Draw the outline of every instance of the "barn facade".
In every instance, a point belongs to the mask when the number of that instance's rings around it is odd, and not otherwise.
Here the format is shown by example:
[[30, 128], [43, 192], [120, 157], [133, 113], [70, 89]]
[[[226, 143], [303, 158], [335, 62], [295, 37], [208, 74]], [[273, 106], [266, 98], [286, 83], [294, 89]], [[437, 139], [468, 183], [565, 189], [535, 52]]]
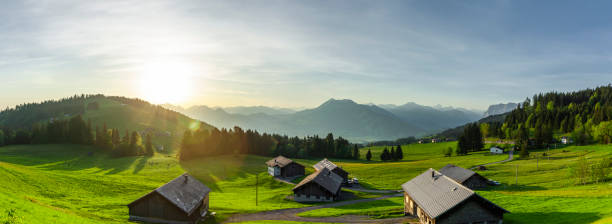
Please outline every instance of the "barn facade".
[[507, 211], [475, 193], [475, 192], [437, 171], [430, 169], [420, 175], [407, 182], [402, 185], [404, 192], [404, 214], [417, 217], [422, 224], [453, 224], [468, 223], [499, 224], [503, 224], [503, 216]]
[[184, 174], [142, 197], [134, 201], [128, 205], [129, 211], [129, 220], [151, 223], [186, 224], [197, 223], [207, 215], [209, 206], [209, 195], [210, 189], [193, 177], [188, 174]]
[[338, 199], [340, 193], [342, 182], [342, 177], [331, 171], [326, 168], [323, 168], [306, 177], [299, 183], [293, 188], [294, 196], [294, 201], [305, 202], [312, 202], [333, 201]]
[[341, 177], [343, 178], [342, 183], [347, 183], [348, 181], [348, 172], [337, 166], [337, 165], [325, 158], [313, 166], [314, 169], [318, 171], [319, 170], [321, 170], [325, 168], [335, 173]]
[[477, 173], [471, 170], [456, 166], [452, 164], [449, 164], [439, 170], [439, 172], [461, 184], [471, 189], [477, 189], [486, 187], [490, 184], [488, 180]]
[[266, 162], [266, 164], [268, 167], [268, 173], [272, 176], [288, 177], [299, 176], [303, 176], [305, 173], [305, 167], [302, 165], [292, 160], [282, 156], [278, 156]]

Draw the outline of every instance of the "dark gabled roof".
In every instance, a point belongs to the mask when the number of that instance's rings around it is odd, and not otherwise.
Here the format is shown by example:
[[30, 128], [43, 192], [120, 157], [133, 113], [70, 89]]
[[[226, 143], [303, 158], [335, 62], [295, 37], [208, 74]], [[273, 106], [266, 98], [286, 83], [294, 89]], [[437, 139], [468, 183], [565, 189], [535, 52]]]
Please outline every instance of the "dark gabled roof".
[[402, 185], [403, 190], [410, 196], [421, 209], [433, 219], [437, 218], [461, 203], [472, 197], [477, 197], [481, 199], [504, 212], [509, 212], [478, 195], [473, 191], [448, 177], [430, 168], [430, 169]]
[[452, 164], [449, 164], [444, 167], [438, 171], [444, 175], [449, 177], [457, 182], [462, 183], [471, 177], [476, 174], [474, 171], [459, 167]]
[[340, 188], [343, 181], [342, 177], [326, 168], [316, 171], [305, 178], [292, 189], [295, 190], [308, 183], [313, 182], [319, 185], [324, 188], [330, 192], [335, 194]]
[[282, 168], [283, 167], [293, 162], [292, 160], [287, 158], [283, 156], [278, 156], [266, 162], [267, 165], [271, 167], [278, 166]]
[[330, 161], [326, 158], [325, 158], [313, 166], [315, 170], [323, 170], [321, 169], [326, 168], [329, 170], [339, 169], [343, 171], [344, 171], [342, 168], [337, 166], [337, 165]]
[[157, 193], [166, 199], [188, 215], [191, 215], [193, 211], [197, 208], [204, 198], [210, 191], [208, 187], [189, 174], [185, 173], [171, 181], [129, 204], [129, 206], [153, 193]]

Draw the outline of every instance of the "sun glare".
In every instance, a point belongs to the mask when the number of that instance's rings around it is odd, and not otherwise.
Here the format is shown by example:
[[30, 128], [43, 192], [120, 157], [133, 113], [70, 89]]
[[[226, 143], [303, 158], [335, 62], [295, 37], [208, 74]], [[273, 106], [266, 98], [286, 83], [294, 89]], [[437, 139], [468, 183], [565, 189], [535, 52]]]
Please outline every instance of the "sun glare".
[[156, 104], [167, 103], [180, 103], [185, 101], [191, 96], [191, 82], [193, 75], [193, 69], [189, 64], [177, 61], [157, 60], [145, 65], [142, 70], [140, 80], [140, 90], [142, 98]]

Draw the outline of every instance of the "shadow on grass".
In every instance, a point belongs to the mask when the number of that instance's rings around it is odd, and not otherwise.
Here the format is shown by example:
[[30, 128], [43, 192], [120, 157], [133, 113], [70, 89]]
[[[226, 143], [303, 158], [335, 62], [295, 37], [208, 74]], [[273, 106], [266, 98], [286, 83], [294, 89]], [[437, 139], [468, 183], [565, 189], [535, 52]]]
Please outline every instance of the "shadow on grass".
[[133, 174], [136, 174], [140, 172], [145, 166], [147, 162], [151, 157], [152, 156], [144, 156], [139, 159], [138, 162], [135, 167], [133, 171]]
[[497, 186], [492, 186], [485, 188], [479, 189], [477, 190], [486, 191], [498, 190], [509, 191], [533, 191], [546, 190], [549, 188], [541, 187], [542, 186], [525, 185], [517, 184], [519, 185], [512, 184], [508, 185], [504, 184]]
[[38, 166], [42, 169], [51, 170], [76, 171], [93, 168], [100, 168], [95, 173], [115, 174], [121, 172], [130, 168], [135, 161], [139, 162], [134, 173], [138, 173], [146, 164], [148, 157], [136, 156], [116, 158], [109, 156], [108, 152], [95, 147], [79, 145], [63, 144], [50, 144], [48, 145], [24, 145], [5, 147], [0, 152], [0, 161], [27, 166]]
[[585, 224], [594, 222], [600, 219], [602, 217], [597, 213], [587, 213], [565, 212], [517, 212], [515, 213], [511, 213], [504, 215], [504, 223], [510, 224], [529, 223], [551, 223], [549, 224], [560, 223]]

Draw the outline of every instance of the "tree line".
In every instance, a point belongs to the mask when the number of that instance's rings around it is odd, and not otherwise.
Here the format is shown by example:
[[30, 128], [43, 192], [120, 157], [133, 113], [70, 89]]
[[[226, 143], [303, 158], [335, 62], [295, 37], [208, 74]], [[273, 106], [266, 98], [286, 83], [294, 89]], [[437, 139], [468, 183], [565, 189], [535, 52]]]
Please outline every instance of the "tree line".
[[596, 88], [567, 93], [550, 92], [550, 93], [533, 95], [532, 99], [528, 98], [514, 110], [509, 113], [504, 123], [500, 129], [499, 137], [508, 138], [516, 138], [520, 137], [521, 132], [527, 132], [528, 136], [533, 136], [533, 145], [538, 146], [544, 146], [553, 142], [552, 137], [554, 132], [565, 133], [570, 133], [575, 143], [579, 145], [589, 144], [593, 142], [610, 143], [612, 124], [612, 86], [609, 85]]
[[90, 121], [85, 122], [81, 115], [76, 115], [69, 119], [65, 120], [54, 120], [44, 123], [35, 123], [30, 130], [24, 129], [20, 129], [16, 130], [9, 127], [4, 127], [0, 128], [0, 146], [16, 144], [54, 144], [65, 143], [85, 145], [93, 145], [105, 150], [116, 156], [153, 155], [154, 151], [152, 144], [151, 136], [148, 133], [145, 137], [144, 144], [139, 133], [134, 131], [130, 133], [126, 131], [124, 137], [119, 137], [119, 129], [108, 129], [105, 123], [102, 128], [96, 127], [94, 132]]
[[292, 158], [322, 157], [333, 158], [340, 158], [359, 159], [359, 145], [352, 144], [347, 140], [341, 137], [336, 138], [330, 133], [325, 138], [321, 138], [317, 135], [302, 138], [298, 137], [289, 137], [285, 135], [269, 134], [251, 130], [244, 131], [241, 127], [235, 127], [232, 129], [221, 129], [213, 128], [209, 130], [200, 128], [194, 131], [186, 130], [181, 141], [179, 156], [180, 160], [188, 160], [201, 157], [209, 156], [233, 154], [250, 154], [266, 156], [276, 156], [281, 155]]

